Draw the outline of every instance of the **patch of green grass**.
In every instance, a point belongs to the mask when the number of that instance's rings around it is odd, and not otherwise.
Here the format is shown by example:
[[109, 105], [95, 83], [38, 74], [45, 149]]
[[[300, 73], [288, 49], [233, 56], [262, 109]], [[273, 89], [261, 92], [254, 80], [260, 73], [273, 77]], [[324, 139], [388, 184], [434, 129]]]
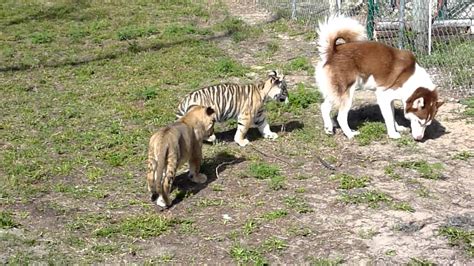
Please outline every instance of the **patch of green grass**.
[[358, 231], [358, 236], [364, 239], [372, 239], [375, 235], [379, 234], [379, 232], [375, 230], [370, 228], [371, 229], [365, 229], [367, 230], [362, 229]]
[[224, 200], [220, 199], [213, 199], [206, 198], [202, 199], [197, 202], [197, 206], [200, 207], [205, 207], [218, 206], [222, 206], [224, 204]]
[[395, 165], [389, 165], [384, 168], [384, 173], [393, 179], [399, 179], [402, 177], [397, 173], [395, 171]]
[[0, 228], [5, 229], [16, 227], [19, 225], [19, 224], [14, 221], [12, 213], [7, 211], [1, 211], [0, 214]]
[[473, 153], [469, 151], [463, 151], [459, 152], [452, 157], [453, 159], [460, 160], [467, 160], [474, 157], [474, 153]]
[[252, 162], [250, 165], [248, 170], [246, 174], [251, 177], [259, 179], [267, 179], [269, 180], [268, 184], [271, 189], [275, 190], [279, 190], [283, 188], [285, 183], [286, 178], [280, 174], [280, 169], [276, 166], [274, 166], [264, 162]]
[[448, 238], [450, 245], [455, 246], [459, 246], [464, 248], [468, 254], [472, 257], [474, 256], [474, 230], [467, 230], [451, 226], [444, 226], [439, 229], [439, 234]]
[[262, 29], [258, 27], [253, 27], [247, 24], [243, 21], [237, 18], [233, 17], [226, 17], [222, 23], [217, 27], [221, 30], [227, 31], [231, 36], [233, 41], [238, 43], [245, 40], [254, 38], [261, 34]]
[[345, 261], [341, 258], [335, 258], [335, 259], [316, 257], [310, 257], [309, 259], [310, 265], [315, 266], [333, 266], [340, 265]]
[[186, 234], [187, 235], [192, 234], [196, 234], [198, 231], [198, 227], [196, 226], [194, 221], [189, 219], [185, 219], [187, 220], [180, 220], [179, 223], [179, 227], [178, 231], [182, 234]]
[[281, 104], [273, 101], [268, 103], [266, 106], [270, 121], [279, 121], [281, 118], [281, 113], [288, 112], [297, 115], [301, 115], [303, 112], [303, 110], [309, 108], [313, 104], [317, 103], [321, 101], [321, 96], [318, 90], [314, 88], [308, 86], [303, 83], [298, 83], [295, 88], [289, 92], [288, 104]]
[[409, 203], [405, 202], [394, 202], [392, 205], [392, 207], [393, 209], [398, 210], [410, 212], [414, 212], [415, 210]]
[[276, 237], [270, 237], [264, 241], [261, 247], [262, 247], [262, 249], [268, 252], [277, 251], [281, 251], [286, 249], [287, 247], [288, 249], [288, 244], [283, 240]]
[[358, 129], [360, 133], [360, 134], [356, 136], [357, 142], [358, 140], [359, 145], [364, 146], [365, 146], [375, 141], [379, 141], [385, 138], [386, 133], [386, 129], [384, 124], [380, 122], [364, 122], [362, 126]]
[[267, 260], [260, 251], [259, 252], [256, 248], [246, 247], [242, 245], [238, 244], [234, 244], [231, 248], [229, 252], [231, 257], [235, 260], [240, 264], [248, 264], [250, 263], [254, 265], [265, 265], [267, 264]]
[[410, 258], [410, 260], [407, 264], [407, 266], [432, 266], [436, 265], [436, 264], [426, 259], [414, 258]]
[[245, 222], [245, 223], [242, 230], [245, 235], [249, 235], [253, 233], [258, 227], [258, 225], [257, 221], [253, 219], [250, 219]]
[[433, 163], [431, 164], [424, 160], [420, 160], [416, 161], [404, 161], [397, 163], [400, 167], [408, 169], [412, 169], [416, 171], [420, 174], [420, 177], [430, 179], [438, 179], [442, 177], [443, 176], [441, 172], [443, 168], [443, 167], [441, 163]]
[[412, 149], [416, 149], [417, 148], [417, 144], [415, 140], [410, 136], [402, 135], [401, 138], [397, 139], [396, 142], [398, 147], [404, 147]]
[[212, 190], [218, 192], [223, 191], [225, 190], [223, 186], [220, 184], [212, 184], [211, 187]]
[[247, 68], [246, 68], [239, 63], [232, 59], [228, 58], [222, 58], [217, 61], [215, 66], [213, 70], [212, 70], [217, 77], [221, 77], [223, 78], [232, 76], [233, 77], [237, 77], [244, 76], [247, 71]]
[[138, 39], [136, 38], [142, 37], [146, 37], [157, 33], [158, 31], [156, 27], [152, 26], [146, 27], [128, 26], [118, 30], [117, 35], [117, 36], [120, 41]]
[[169, 230], [169, 228], [176, 222], [170, 219], [154, 214], [146, 214], [148, 215], [143, 215], [128, 217], [116, 223], [100, 228], [93, 233], [97, 236], [102, 237], [124, 236], [123, 235], [134, 237], [146, 238], [159, 236]]
[[467, 98], [462, 100], [461, 103], [467, 106], [464, 112], [465, 115], [470, 117], [474, 117], [474, 97], [469, 97]]
[[348, 190], [349, 189], [366, 187], [368, 182], [370, 182], [371, 178], [367, 176], [357, 177], [344, 173], [340, 173], [335, 176], [334, 179], [341, 181], [340, 182], [339, 188], [342, 189]]
[[53, 35], [49, 32], [36, 32], [31, 35], [31, 42], [34, 44], [45, 44], [49, 43], [53, 41]]
[[303, 198], [296, 196], [285, 196], [283, 199], [283, 201], [288, 208], [294, 210], [298, 213], [306, 213], [313, 212], [313, 211], [309, 205]]
[[284, 66], [285, 73], [286, 72], [303, 71], [304, 71], [309, 75], [313, 75], [314, 73], [314, 68], [309, 59], [309, 58], [300, 56], [293, 59], [288, 63]]
[[267, 221], [269, 221], [273, 220], [287, 216], [288, 212], [285, 210], [274, 210], [276, 211], [271, 211], [266, 213], [262, 215], [262, 218]]
[[92, 251], [102, 254], [109, 254], [118, 253], [120, 250], [120, 246], [115, 244], [98, 244], [91, 247]]
[[387, 194], [378, 191], [372, 190], [373, 191], [368, 191], [356, 194], [352, 194], [346, 193], [342, 195], [341, 200], [346, 203], [355, 204], [368, 204], [369, 207], [374, 208], [378, 208], [380, 205], [380, 203], [387, 203], [392, 201], [392, 200]]
[[310, 236], [313, 232], [310, 228], [303, 226], [292, 226], [287, 229], [287, 231], [288, 235], [293, 236], [301, 236], [305, 237]]

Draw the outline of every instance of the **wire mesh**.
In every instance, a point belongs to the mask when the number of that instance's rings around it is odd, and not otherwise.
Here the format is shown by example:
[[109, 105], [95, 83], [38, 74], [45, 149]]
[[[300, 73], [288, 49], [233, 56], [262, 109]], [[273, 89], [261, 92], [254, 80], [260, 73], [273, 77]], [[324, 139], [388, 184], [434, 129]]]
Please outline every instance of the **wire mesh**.
[[334, 14], [344, 14], [355, 18], [366, 26], [369, 38], [398, 48], [411, 50], [415, 53], [420, 64], [426, 68], [432, 75], [435, 83], [451, 96], [459, 97], [474, 96], [474, 2], [470, 0], [350, 0], [257, 0], [258, 4], [280, 15], [302, 22], [313, 30], [319, 21], [326, 16]]

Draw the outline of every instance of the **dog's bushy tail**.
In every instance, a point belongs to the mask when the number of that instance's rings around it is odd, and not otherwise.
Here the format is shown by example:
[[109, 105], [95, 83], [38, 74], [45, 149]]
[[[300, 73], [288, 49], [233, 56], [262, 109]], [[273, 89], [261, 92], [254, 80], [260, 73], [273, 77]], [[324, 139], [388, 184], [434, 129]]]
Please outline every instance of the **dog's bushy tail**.
[[317, 44], [321, 59], [325, 62], [330, 59], [335, 50], [337, 40], [342, 39], [346, 43], [357, 41], [362, 41], [367, 40], [366, 29], [357, 20], [350, 18], [342, 16], [332, 16], [319, 23], [317, 30], [318, 36], [318, 40]]

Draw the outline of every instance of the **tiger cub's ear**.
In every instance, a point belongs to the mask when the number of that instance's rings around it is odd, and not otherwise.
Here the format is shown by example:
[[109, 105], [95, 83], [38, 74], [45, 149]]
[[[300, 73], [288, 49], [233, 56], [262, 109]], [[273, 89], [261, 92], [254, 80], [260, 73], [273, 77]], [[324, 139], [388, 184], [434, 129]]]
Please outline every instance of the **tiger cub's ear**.
[[215, 113], [215, 110], [213, 108], [209, 107], [206, 108], [206, 113], [209, 117], [210, 116]]
[[274, 70], [272, 70], [268, 72], [268, 77], [273, 78], [277, 78], [277, 74], [278, 75], [276, 71]]

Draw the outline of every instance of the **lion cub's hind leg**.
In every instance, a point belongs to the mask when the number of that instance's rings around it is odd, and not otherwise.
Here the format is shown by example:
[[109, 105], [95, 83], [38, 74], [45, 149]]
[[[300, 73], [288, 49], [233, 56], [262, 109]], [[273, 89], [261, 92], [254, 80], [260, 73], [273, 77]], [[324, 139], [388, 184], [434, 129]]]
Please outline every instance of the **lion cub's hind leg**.
[[208, 180], [206, 175], [199, 172], [202, 158], [202, 153], [201, 148], [200, 146], [196, 152], [195, 150], [194, 159], [192, 155], [189, 161], [189, 176], [193, 182], [198, 183], [204, 183]]

